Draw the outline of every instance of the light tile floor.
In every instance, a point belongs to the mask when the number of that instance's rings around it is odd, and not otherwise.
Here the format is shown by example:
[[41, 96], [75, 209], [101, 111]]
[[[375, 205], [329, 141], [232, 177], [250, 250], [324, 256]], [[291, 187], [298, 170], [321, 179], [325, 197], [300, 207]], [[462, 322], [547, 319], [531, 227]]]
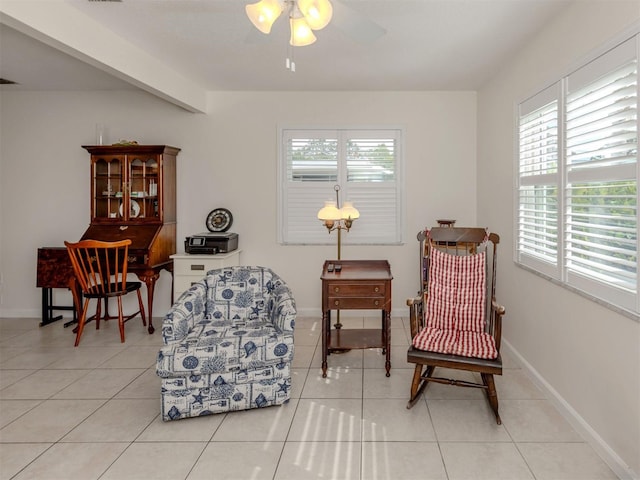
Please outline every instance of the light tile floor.
[[[120, 344], [115, 322], [105, 324], [98, 332], [89, 324], [78, 348], [73, 347], [74, 335], [59, 322], [39, 329], [37, 319], [0, 319], [0, 479], [88, 480], [163, 479], [251, 480], [358, 479], [374, 480], [429, 479], [553, 479], [562, 480], [615, 479], [615, 475], [507, 356], [503, 376], [496, 379], [503, 425], [498, 426], [481, 391], [434, 384], [428, 387], [422, 399], [410, 410], [405, 409], [413, 368], [406, 362], [408, 327], [406, 319], [392, 319], [392, 374], [388, 379], [384, 373], [384, 358], [379, 350], [358, 350], [330, 356], [328, 378], [320, 377], [319, 318], [297, 318], [292, 401], [284, 406], [163, 423], [160, 419], [159, 381], [153, 369], [161, 335], [148, 335], [136, 318], [126, 325], [126, 344]], [[370, 327], [371, 318], [342, 318], [346, 328]]]

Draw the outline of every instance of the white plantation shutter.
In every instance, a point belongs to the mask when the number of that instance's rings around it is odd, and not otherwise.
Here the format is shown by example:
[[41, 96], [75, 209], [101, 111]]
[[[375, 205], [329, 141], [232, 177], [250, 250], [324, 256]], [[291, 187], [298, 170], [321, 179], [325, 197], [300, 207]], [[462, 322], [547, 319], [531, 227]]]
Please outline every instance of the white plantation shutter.
[[395, 182], [386, 182], [366, 184], [349, 182], [349, 198], [360, 213], [360, 218], [355, 222], [353, 227], [347, 235], [343, 235], [342, 239], [345, 244], [391, 244], [400, 242], [400, 221], [401, 215], [398, 189]]
[[639, 35], [635, 36], [594, 59], [561, 80], [559, 84], [536, 95], [519, 105], [519, 130], [516, 261], [558, 279], [562, 283], [631, 312], [640, 313], [638, 289], [638, 114], [638, 67]]
[[567, 216], [565, 225], [567, 281], [584, 289], [598, 291], [604, 288], [611, 291], [618, 303], [635, 308], [635, 296], [637, 288], [637, 227], [638, 85], [636, 42], [628, 41], [568, 77], [566, 104], [566, 146], [567, 184], [566, 188]]
[[360, 216], [348, 234], [342, 236], [344, 244], [393, 244], [402, 242], [401, 161], [401, 131], [394, 129], [344, 130], [306, 130], [282, 129], [281, 134], [279, 217], [279, 241], [286, 244], [335, 244], [335, 238], [329, 236], [321, 221], [317, 219], [317, 213], [327, 200], [335, 201], [335, 184], [340, 186], [340, 202], [351, 201], [360, 212]]
[[517, 249], [520, 262], [539, 268], [550, 275], [557, 275], [558, 257], [558, 227], [560, 174], [558, 149], [559, 83], [537, 95], [520, 106], [519, 133], [518, 240]]

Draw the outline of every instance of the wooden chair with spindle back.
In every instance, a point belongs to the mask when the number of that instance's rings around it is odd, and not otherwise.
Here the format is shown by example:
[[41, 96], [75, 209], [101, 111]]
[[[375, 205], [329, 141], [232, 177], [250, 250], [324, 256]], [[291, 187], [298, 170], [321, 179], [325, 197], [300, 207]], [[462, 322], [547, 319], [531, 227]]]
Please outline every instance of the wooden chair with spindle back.
[[[131, 240], [127, 239], [122, 241], [108, 242], [93, 240], [84, 240], [76, 243], [64, 242], [70, 257], [75, 276], [83, 295], [84, 300], [76, 332], [75, 346], [78, 346], [85, 324], [91, 320], [96, 320], [96, 329], [99, 329], [101, 318], [107, 320], [114, 318], [118, 318], [121, 342], [125, 342], [124, 323], [139, 314], [142, 318], [143, 325], [146, 326], [146, 321], [144, 307], [140, 290], [141, 282], [135, 281], [127, 281], [128, 257], [128, 250]], [[122, 296], [134, 291], [137, 293], [139, 310], [132, 314], [124, 315], [122, 307]], [[108, 298], [117, 297], [118, 316], [109, 316], [107, 304]], [[97, 299], [96, 314], [87, 319], [89, 304], [91, 299]], [[105, 299], [105, 311], [103, 316], [101, 304]]]

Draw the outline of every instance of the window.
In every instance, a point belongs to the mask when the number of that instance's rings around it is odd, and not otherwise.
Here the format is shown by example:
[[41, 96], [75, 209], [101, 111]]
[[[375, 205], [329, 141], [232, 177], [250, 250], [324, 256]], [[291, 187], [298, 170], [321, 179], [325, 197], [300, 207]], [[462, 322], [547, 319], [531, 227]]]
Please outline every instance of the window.
[[638, 164], [638, 36], [635, 36], [568, 75], [555, 85], [546, 89], [519, 105], [519, 129], [516, 261], [578, 290], [634, 313], [640, 313], [638, 289], [638, 194], [637, 190]]
[[360, 216], [348, 234], [342, 237], [344, 244], [397, 244], [402, 242], [402, 131], [398, 129], [375, 129], [357, 130], [319, 129], [310, 130], [294, 129], [281, 129], [280, 134], [281, 143], [279, 167], [279, 242], [286, 244], [325, 244], [334, 243], [336, 239], [328, 237], [326, 229], [317, 218], [317, 213], [327, 200], [336, 200], [334, 185], [340, 185], [340, 202], [351, 201], [360, 212]]
[[555, 85], [520, 106], [519, 143], [519, 195], [518, 242], [519, 250], [540, 270], [546, 273], [551, 273], [558, 267], [558, 197], [560, 180], [558, 162], [558, 103], [559, 85]]

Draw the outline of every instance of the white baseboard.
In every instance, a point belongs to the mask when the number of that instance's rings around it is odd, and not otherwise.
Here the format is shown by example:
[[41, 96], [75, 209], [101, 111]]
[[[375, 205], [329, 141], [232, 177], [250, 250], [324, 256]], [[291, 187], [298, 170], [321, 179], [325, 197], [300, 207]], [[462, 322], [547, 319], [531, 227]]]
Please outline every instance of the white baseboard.
[[42, 309], [14, 309], [0, 308], [0, 318], [36, 318], [40, 319], [42, 315]]
[[627, 480], [639, 480], [638, 474], [631, 469], [626, 463], [585, 420], [539, 373], [532, 365], [528, 363], [524, 357], [503, 337], [502, 340], [502, 348], [511, 356], [527, 374], [530, 378], [544, 393], [554, 406], [581, 436], [590, 445], [615, 473], [620, 479]]
[[[41, 318], [42, 313], [41, 309], [4, 309], [0, 308], [0, 318]], [[374, 310], [342, 310], [340, 314], [344, 317], [380, 317], [380, 311]], [[298, 315], [308, 317], [316, 316], [320, 320], [322, 316], [321, 308], [298, 308]], [[403, 317], [408, 317], [409, 313], [408, 307], [407, 309], [392, 309], [391, 318]], [[72, 312], [55, 310], [55, 315], [62, 315], [66, 318], [72, 318]], [[165, 312], [161, 313], [154, 310], [154, 319], [158, 317], [163, 317]]]
[[[43, 313], [40, 309], [0, 309], [0, 318], [40, 318]], [[380, 311], [368, 310], [360, 310], [356, 311], [342, 310], [340, 314], [344, 317], [380, 317]], [[298, 315], [308, 317], [316, 316], [321, 319], [322, 314], [319, 308], [298, 308]], [[406, 310], [392, 310], [391, 317], [394, 318], [403, 316], [408, 317], [408, 309]], [[55, 310], [55, 314], [71, 318], [72, 313]], [[154, 318], [158, 317], [163, 317], [165, 313], [156, 315], [154, 308]]]
[[[380, 317], [380, 310], [341, 310], [341, 315], [344, 317]], [[322, 312], [320, 308], [309, 308], [299, 307], [297, 310], [297, 314], [305, 317], [316, 317], [320, 319], [322, 318]], [[391, 314], [391, 318], [402, 317], [409, 317], [409, 311], [408, 307], [404, 309], [392, 309]]]

